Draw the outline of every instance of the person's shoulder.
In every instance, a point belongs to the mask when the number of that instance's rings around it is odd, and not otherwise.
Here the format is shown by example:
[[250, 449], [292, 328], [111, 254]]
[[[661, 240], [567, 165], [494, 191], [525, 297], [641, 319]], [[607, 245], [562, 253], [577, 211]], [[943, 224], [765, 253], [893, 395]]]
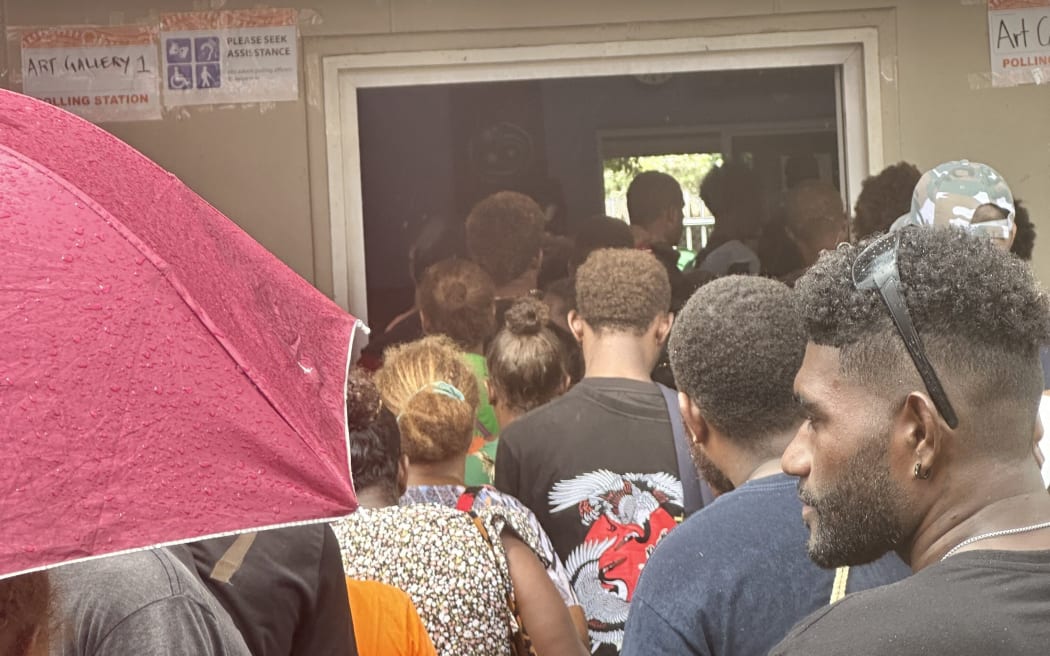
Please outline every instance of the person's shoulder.
[[132, 632], [136, 631], [150, 633], [148, 626], [159, 612], [168, 615], [173, 622], [220, 621], [224, 614], [193, 570], [188, 551], [177, 554], [173, 551], [184, 547], [154, 549], [106, 557], [69, 565], [53, 570], [51, 575], [61, 615], [79, 623], [87, 623], [83, 630], [93, 635], [95, 642], [105, 640], [108, 631], [121, 626]]
[[644, 570], [646, 578], [664, 580], [652, 582], [661, 587], [672, 584], [678, 586], [681, 582], [681, 572], [686, 569], [695, 574], [687, 584], [694, 581], [703, 587], [710, 583], [710, 576], [720, 576], [724, 572], [726, 561], [734, 562], [739, 556], [739, 550], [727, 547], [727, 540], [731, 541], [733, 536], [721, 518], [712, 517], [704, 510], [694, 514], [663, 538], [647, 562]]
[[475, 498], [473, 506], [473, 510], [480, 510], [492, 506], [509, 508], [532, 515], [532, 512], [518, 499], [512, 495], [501, 491], [490, 485], [481, 486], [474, 494]]
[[188, 577], [192, 576], [187, 564], [181, 561], [168, 549], [158, 548], [93, 559], [64, 566], [52, 571], [51, 578], [63, 585], [67, 582], [78, 591], [85, 591], [93, 588], [111, 593], [120, 604], [129, 607], [138, 607], [182, 592]]
[[361, 602], [360, 607], [369, 607], [375, 609], [381, 608], [385, 610], [410, 607], [414, 608], [411, 597], [404, 591], [391, 585], [379, 581], [356, 579], [346, 576], [346, 584], [352, 604], [356, 599]]
[[905, 628], [896, 621], [914, 613], [908, 610], [910, 595], [901, 593], [900, 587], [905, 581], [851, 594], [839, 601], [818, 610], [798, 622], [788, 635], [770, 651], [770, 655], [829, 653], [844, 653], [861, 654], [890, 653], [897, 650], [883, 651], [875, 647], [884, 636], [887, 624], [894, 624], [898, 632]]
[[334, 528], [341, 524], [355, 525], [366, 524], [376, 525], [409, 523], [421, 521], [462, 517], [462, 512], [450, 507], [438, 504], [419, 503], [402, 506], [395, 505], [379, 508], [360, 509], [341, 522], [333, 525]]
[[[756, 545], [763, 545], [760, 567], [774, 566], [769, 554], [782, 548], [787, 553], [804, 529], [796, 515], [776, 502], [783, 493], [783, 482], [771, 481], [759, 487], [754, 482], [719, 497], [710, 505], [695, 513], [663, 539], [646, 565], [645, 575], [666, 578], [669, 583], [678, 586], [682, 569], [704, 573], [695, 577], [703, 582], [705, 587], [719, 581], [725, 590], [743, 574], [757, 575], [756, 567], [747, 566], [747, 560], [755, 551]], [[812, 566], [800, 551], [803, 563]], [[793, 495], [794, 486], [788, 482]]]
[[563, 427], [566, 417], [577, 414], [583, 402], [581, 389], [577, 385], [561, 396], [528, 412], [510, 423], [500, 431], [500, 441], [514, 447], [519, 446], [521, 441], [530, 442], [547, 439], [554, 433], [557, 434], [559, 428]]

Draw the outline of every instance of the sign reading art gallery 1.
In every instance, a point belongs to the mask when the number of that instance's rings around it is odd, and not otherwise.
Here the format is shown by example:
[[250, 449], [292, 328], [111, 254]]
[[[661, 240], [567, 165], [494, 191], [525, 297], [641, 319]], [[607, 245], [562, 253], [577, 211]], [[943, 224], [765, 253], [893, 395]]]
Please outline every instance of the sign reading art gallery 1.
[[1039, 84], [1050, 83], [1050, 0], [989, 0], [989, 29], [992, 81], [994, 86], [1011, 86], [1034, 83]]
[[189, 12], [162, 15], [160, 37], [164, 71], [164, 104], [170, 107], [222, 103], [245, 103], [296, 100], [298, 96], [298, 41], [295, 9], [262, 9], [260, 10]]
[[155, 28], [141, 26], [116, 27], [61, 27], [24, 31], [20, 38], [24, 93], [63, 108], [93, 122], [159, 119], [161, 115], [156, 37]]

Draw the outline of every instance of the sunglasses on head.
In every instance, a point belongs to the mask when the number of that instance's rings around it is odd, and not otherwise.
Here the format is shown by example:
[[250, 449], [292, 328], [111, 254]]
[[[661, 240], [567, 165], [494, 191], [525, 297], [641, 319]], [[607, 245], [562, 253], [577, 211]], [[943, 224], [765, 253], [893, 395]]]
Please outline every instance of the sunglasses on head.
[[857, 256], [853, 263], [851, 273], [854, 287], [858, 290], [877, 290], [892, 319], [895, 326], [935, 406], [950, 428], [955, 429], [958, 425], [958, 419], [933, 367], [927, 356], [921, 339], [915, 328], [900, 291], [900, 275], [897, 262], [901, 231], [889, 233], [868, 244]]

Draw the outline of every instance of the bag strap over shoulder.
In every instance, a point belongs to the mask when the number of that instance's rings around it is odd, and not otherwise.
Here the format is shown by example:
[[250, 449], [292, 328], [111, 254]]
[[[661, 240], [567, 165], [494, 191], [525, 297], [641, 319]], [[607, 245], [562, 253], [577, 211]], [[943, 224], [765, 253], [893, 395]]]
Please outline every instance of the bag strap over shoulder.
[[679, 478], [682, 484], [683, 492], [684, 514], [688, 517], [714, 500], [715, 495], [706, 482], [700, 479], [691, 455], [684, 425], [678, 403], [677, 392], [669, 387], [656, 383], [664, 397], [668, 412], [673, 432]]

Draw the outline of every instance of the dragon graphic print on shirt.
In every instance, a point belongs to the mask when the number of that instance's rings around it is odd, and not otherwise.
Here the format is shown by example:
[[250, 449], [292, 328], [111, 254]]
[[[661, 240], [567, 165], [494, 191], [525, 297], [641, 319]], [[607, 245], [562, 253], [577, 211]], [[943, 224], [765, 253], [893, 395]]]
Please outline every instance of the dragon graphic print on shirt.
[[683, 495], [681, 481], [668, 473], [620, 474], [603, 469], [558, 482], [551, 489], [548, 495], [552, 514], [575, 508], [588, 531], [584, 541], [570, 553], [565, 563], [575, 591], [586, 614], [593, 647], [596, 652], [604, 644], [620, 651], [629, 605], [646, 562], [658, 543], [681, 521], [683, 513]]

